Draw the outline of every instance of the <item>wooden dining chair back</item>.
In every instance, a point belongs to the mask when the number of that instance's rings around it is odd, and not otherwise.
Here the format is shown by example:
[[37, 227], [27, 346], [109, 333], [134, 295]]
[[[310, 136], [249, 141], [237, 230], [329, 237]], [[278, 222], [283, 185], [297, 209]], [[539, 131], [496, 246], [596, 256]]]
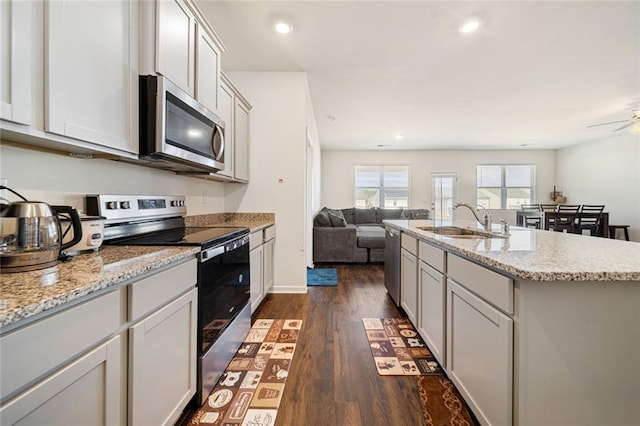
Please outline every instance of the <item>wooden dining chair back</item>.
[[558, 206], [555, 204], [540, 204], [540, 210], [543, 212], [554, 212], [556, 211]]
[[582, 234], [584, 230], [590, 230], [590, 236], [599, 235], [599, 226], [600, 228], [602, 214], [604, 210], [605, 205], [582, 205], [577, 220], [575, 228], [575, 233]]
[[557, 206], [556, 212], [556, 216], [554, 220], [553, 227], [554, 231], [560, 232], [564, 232], [564, 231], [572, 233], [575, 231], [577, 216], [580, 210], [581, 206], [579, 205], [565, 205], [561, 204]]
[[522, 204], [521, 206], [521, 210], [524, 211], [533, 211], [537, 212], [541, 211], [540, 206], [539, 204]]
[[534, 227], [540, 230], [541, 224], [541, 217], [539, 213], [541, 212], [540, 205], [538, 204], [522, 204], [521, 209], [525, 214], [522, 220], [525, 227]]

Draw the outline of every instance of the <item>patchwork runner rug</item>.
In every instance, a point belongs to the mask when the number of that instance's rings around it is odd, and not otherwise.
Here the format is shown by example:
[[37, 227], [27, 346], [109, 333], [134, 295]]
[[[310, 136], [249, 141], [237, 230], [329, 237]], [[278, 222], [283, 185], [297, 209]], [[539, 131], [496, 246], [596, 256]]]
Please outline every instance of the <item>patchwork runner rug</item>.
[[338, 281], [337, 270], [334, 268], [307, 268], [307, 286], [338, 286]]
[[215, 425], [233, 426], [274, 425], [280, 403], [303, 321], [296, 319], [277, 320], [271, 319], [257, 319], [250, 330], [246, 339], [241, 346], [202, 407], [191, 418], [190, 425]]
[[413, 375], [418, 376], [417, 385], [419, 391], [423, 415], [427, 425], [442, 425], [475, 426], [479, 424], [453, 384], [447, 377], [409, 320], [405, 318], [364, 318], [363, 322], [378, 373], [382, 375]]
[[434, 357], [408, 319], [402, 318], [364, 318], [363, 323], [377, 371], [381, 375], [443, 375], [442, 370]]

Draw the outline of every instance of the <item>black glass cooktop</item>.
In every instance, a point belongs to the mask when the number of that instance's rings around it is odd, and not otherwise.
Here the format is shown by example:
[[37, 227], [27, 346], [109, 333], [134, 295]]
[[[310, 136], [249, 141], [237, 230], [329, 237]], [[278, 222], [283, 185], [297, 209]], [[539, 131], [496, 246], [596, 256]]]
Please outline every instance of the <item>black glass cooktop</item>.
[[117, 240], [105, 242], [105, 244], [126, 245], [176, 245], [180, 246], [184, 245], [209, 247], [224, 243], [241, 236], [249, 233], [248, 228], [225, 227], [216, 228], [202, 227], [186, 227], [184, 228], [179, 228], [129, 237], [121, 238]]

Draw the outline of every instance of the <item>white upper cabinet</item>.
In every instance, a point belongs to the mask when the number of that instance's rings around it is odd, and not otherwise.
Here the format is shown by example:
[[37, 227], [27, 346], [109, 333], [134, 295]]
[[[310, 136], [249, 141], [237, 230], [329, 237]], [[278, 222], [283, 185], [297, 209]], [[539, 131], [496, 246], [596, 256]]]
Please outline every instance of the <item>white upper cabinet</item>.
[[213, 37], [209, 35], [207, 31], [203, 25], [199, 25], [197, 29], [196, 69], [196, 76], [195, 95], [196, 99], [212, 111], [218, 112], [219, 95], [218, 91], [220, 83], [220, 50], [215, 42]]
[[218, 94], [220, 79], [220, 70], [221, 52], [225, 51], [222, 43], [193, 2], [186, 0], [158, 0], [141, 2], [142, 18], [142, 43], [144, 47], [141, 58], [141, 74], [162, 74], [213, 112], [218, 112]]
[[138, 85], [138, 3], [128, 1], [86, 2], [60, 0], [45, 3], [45, 130], [54, 133], [134, 153], [138, 151], [137, 111]]
[[157, 16], [156, 71], [165, 76], [188, 93], [193, 96], [195, 91], [195, 74], [194, 70], [195, 56], [195, 43], [196, 21], [195, 16], [184, 0], [158, 0], [157, 5]]
[[223, 77], [220, 82], [220, 87], [218, 99], [218, 108], [219, 116], [225, 123], [225, 141], [224, 162], [225, 166], [224, 170], [219, 171], [218, 174], [233, 178], [234, 176], [234, 157], [235, 153], [234, 144], [234, 123], [233, 119], [234, 107], [234, 94], [232, 89]]
[[0, 4], [0, 118], [22, 124], [31, 124], [31, 95], [32, 71], [30, 55], [31, 51], [32, 21], [32, 2], [3, 0]]
[[236, 97], [234, 112], [234, 142], [235, 154], [234, 175], [236, 180], [245, 181], [249, 181], [249, 147], [250, 143], [249, 128], [249, 120], [250, 106], [240, 98]]

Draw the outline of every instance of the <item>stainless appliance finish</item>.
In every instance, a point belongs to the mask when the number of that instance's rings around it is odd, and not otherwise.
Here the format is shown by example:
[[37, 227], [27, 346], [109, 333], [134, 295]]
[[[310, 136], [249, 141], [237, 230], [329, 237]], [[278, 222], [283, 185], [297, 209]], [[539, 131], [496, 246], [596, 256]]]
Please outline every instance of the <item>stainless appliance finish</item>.
[[186, 213], [185, 198], [181, 196], [90, 195], [86, 197], [86, 205], [88, 214], [99, 214], [106, 217], [104, 244], [135, 245], [189, 245], [202, 247], [198, 257], [198, 325], [197, 335], [198, 371], [198, 391], [196, 397], [199, 406], [204, 402], [222, 373], [246, 337], [251, 325], [249, 243], [249, 230], [245, 228], [185, 227], [184, 217]]
[[385, 262], [384, 267], [385, 271], [385, 286], [389, 295], [395, 303], [396, 305], [400, 306], [400, 268], [401, 236], [401, 232], [390, 227], [385, 227]]
[[[0, 267], [3, 272], [19, 272], [45, 268], [55, 265], [60, 257], [62, 251], [80, 242], [82, 238], [82, 228], [78, 213], [72, 206], [51, 206], [42, 202], [19, 201], [4, 206], [0, 215]], [[68, 215], [72, 228], [72, 238], [66, 243], [62, 243], [63, 234], [60, 224], [59, 215]]]
[[220, 118], [163, 76], [140, 76], [140, 133], [139, 137], [140, 149], [139, 157], [142, 162], [150, 166], [178, 172], [197, 174], [213, 172], [224, 169], [224, 154], [225, 142], [224, 133], [225, 123]]

